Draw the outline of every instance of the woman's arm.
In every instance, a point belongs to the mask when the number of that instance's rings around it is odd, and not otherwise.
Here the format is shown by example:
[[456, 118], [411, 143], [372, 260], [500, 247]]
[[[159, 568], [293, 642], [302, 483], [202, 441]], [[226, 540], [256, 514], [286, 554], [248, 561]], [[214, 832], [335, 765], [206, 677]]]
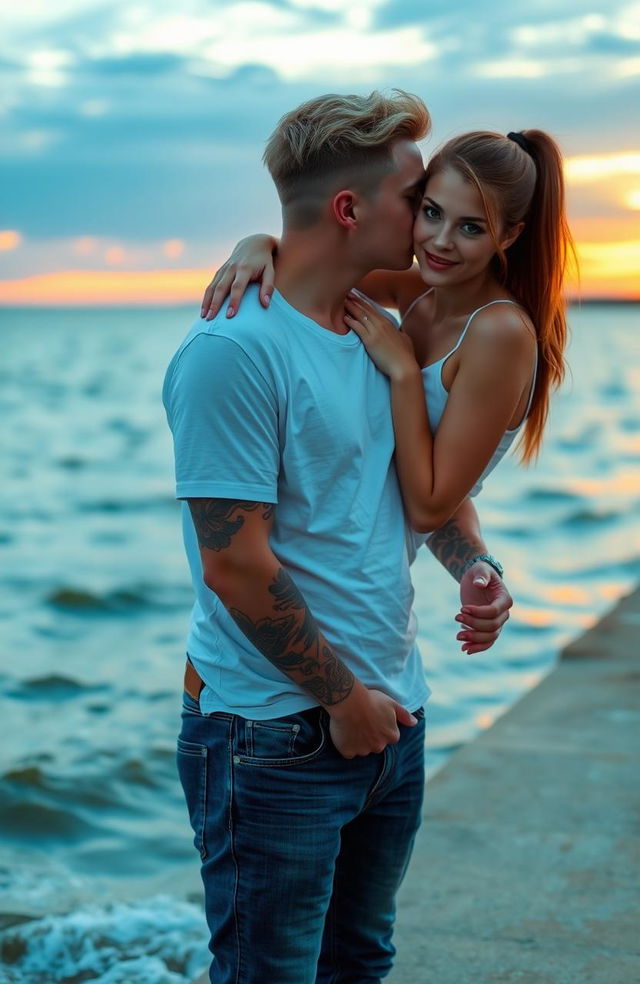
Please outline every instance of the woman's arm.
[[210, 320], [217, 315], [226, 297], [230, 296], [226, 316], [232, 318], [238, 309], [248, 284], [254, 282], [260, 282], [260, 301], [264, 307], [268, 307], [274, 287], [274, 259], [279, 243], [279, 239], [263, 234], [256, 234], [240, 240], [236, 245], [230, 257], [218, 269], [205, 291], [201, 306], [201, 317]]
[[[210, 320], [216, 316], [228, 295], [227, 317], [233, 317], [237, 311], [249, 283], [260, 282], [260, 302], [267, 308], [274, 288], [274, 262], [279, 243], [277, 238], [264, 234], [256, 234], [239, 240], [230, 256], [218, 269], [205, 291], [201, 306], [201, 317]], [[426, 289], [418, 268], [415, 264], [411, 269], [404, 271], [392, 271], [378, 270], [366, 275], [357, 286], [361, 290], [382, 306], [396, 308], [402, 312]]]
[[487, 555], [488, 549], [482, 537], [478, 515], [470, 498], [465, 498], [451, 518], [427, 539], [427, 546], [439, 562], [460, 584], [461, 609], [455, 619], [458, 626], [457, 640], [461, 643], [462, 651], [472, 655], [490, 648], [497, 639], [509, 615], [513, 600], [502, 578], [493, 566], [481, 559], [479, 555]]
[[437, 529], [451, 517], [483, 472], [511, 420], [530, 381], [535, 351], [535, 340], [517, 309], [502, 305], [477, 316], [461, 350], [460, 364], [435, 436], [430, 431], [422, 377], [406, 335], [398, 332], [365, 300], [358, 298], [348, 302], [347, 324], [359, 334], [376, 364], [390, 377], [392, 410], [396, 443], [395, 460], [407, 516], [411, 526], [421, 533]]

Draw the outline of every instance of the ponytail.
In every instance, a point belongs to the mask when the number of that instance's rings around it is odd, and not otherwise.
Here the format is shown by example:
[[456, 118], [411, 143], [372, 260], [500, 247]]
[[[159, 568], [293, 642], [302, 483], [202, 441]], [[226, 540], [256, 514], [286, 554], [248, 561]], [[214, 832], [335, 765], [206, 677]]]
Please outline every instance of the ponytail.
[[504, 285], [529, 313], [535, 326], [538, 342], [538, 365], [532, 403], [520, 443], [523, 462], [529, 462], [538, 455], [548, 414], [551, 390], [559, 387], [565, 375], [564, 353], [568, 332], [563, 285], [568, 259], [576, 257], [565, 213], [565, 196], [561, 154], [557, 145], [549, 135], [539, 130], [525, 130], [522, 135], [525, 139], [526, 152], [532, 157], [536, 167], [536, 181], [524, 228], [517, 240], [507, 249]]

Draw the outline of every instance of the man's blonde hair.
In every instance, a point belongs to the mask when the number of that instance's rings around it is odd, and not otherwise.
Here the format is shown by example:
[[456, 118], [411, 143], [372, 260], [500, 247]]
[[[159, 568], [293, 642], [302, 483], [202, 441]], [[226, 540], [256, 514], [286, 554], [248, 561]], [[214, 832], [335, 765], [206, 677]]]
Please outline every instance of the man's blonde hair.
[[328, 94], [308, 101], [282, 117], [267, 143], [263, 159], [273, 179], [288, 220], [298, 226], [308, 225], [317, 220], [321, 208], [329, 194], [345, 185], [352, 186], [365, 195], [374, 194], [382, 178], [393, 169], [392, 147], [399, 140], [419, 141], [429, 133], [431, 122], [427, 108], [419, 97], [396, 88], [389, 96], [375, 90], [369, 96]]

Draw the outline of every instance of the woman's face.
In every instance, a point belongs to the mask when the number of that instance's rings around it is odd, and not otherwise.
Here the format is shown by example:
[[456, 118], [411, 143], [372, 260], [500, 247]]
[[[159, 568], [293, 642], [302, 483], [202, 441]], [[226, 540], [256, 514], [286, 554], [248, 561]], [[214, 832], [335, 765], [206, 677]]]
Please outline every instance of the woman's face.
[[494, 242], [490, 234], [485, 210], [479, 193], [473, 184], [468, 181], [455, 168], [449, 167], [431, 176], [426, 185], [423, 200], [414, 225], [414, 252], [425, 282], [435, 286], [446, 286], [460, 283], [486, 272], [495, 251]]

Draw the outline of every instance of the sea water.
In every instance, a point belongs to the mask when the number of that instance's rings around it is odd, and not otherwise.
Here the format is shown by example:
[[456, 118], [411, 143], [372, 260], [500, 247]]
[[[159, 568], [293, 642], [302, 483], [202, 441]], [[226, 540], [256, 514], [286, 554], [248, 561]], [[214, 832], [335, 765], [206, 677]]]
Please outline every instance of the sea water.
[[[0, 758], [0, 983], [5, 984], [126, 984], [186, 984], [208, 963], [198, 867], [174, 760], [191, 589], [181, 541], [178, 507], [173, 498], [172, 451], [160, 398], [163, 369], [196, 313], [190, 309], [66, 310], [0, 310], [0, 376], [2, 495], [0, 502], [1, 747]], [[516, 605], [498, 643], [485, 653], [467, 657], [456, 642], [457, 586], [424, 549], [413, 569], [422, 654], [433, 693], [427, 707], [427, 758], [431, 775], [458, 746], [489, 725], [552, 668], [561, 645], [590, 625], [639, 579], [640, 419], [639, 308], [629, 305], [591, 305], [571, 311], [570, 376], [554, 399], [544, 450], [537, 465], [526, 470], [510, 455], [489, 478], [477, 503], [488, 546], [501, 561]]]

